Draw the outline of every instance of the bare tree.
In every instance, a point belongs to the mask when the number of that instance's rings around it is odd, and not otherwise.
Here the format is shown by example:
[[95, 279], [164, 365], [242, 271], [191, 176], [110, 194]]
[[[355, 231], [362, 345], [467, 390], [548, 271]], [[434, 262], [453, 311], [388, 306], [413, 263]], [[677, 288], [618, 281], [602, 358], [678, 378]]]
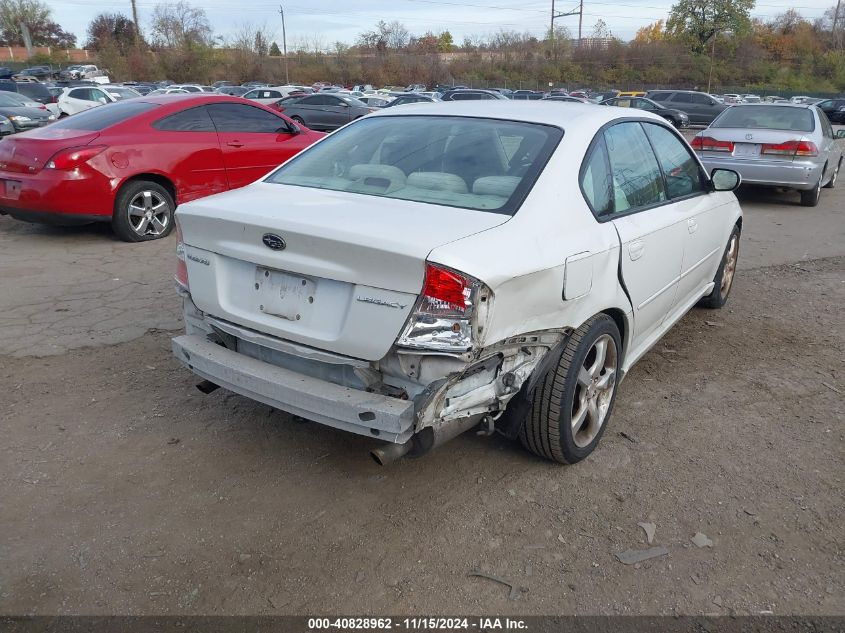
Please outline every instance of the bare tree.
[[203, 46], [211, 46], [213, 42], [212, 30], [205, 11], [201, 8], [195, 7], [183, 0], [173, 3], [165, 3], [156, 5], [153, 12], [151, 30], [154, 45], [161, 48], [185, 48], [198, 45]]

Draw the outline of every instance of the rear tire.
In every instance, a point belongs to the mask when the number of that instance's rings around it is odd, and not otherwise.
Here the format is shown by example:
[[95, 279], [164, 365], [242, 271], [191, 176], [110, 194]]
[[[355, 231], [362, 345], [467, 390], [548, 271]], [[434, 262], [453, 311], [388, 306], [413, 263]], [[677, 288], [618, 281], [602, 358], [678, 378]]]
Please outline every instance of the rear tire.
[[817, 184], [813, 189], [800, 191], [801, 201], [801, 205], [807, 207], [814, 207], [818, 205], [822, 186], [822, 181], [823, 175], [821, 175]]
[[622, 348], [621, 337], [615, 322], [607, 314], [600, 314], [591, 318], [575, 331], [566, 342], [558, 364], [541, 379], [533, 393], [529, 411], [520, 428], [519, 436], [523, 446], [540, 457], [563, 464], [573, 464], [585, 458], [595, 449], [609, 422], [617, 389]]
[[703, 308], [714, 309], [720, 309], [726, 304], [735, 275], [738, 258], [740, 230], [738, 226], [734, 227], [724, 252], [722, 260], [714, 278], [714, 287], [711, 293], [701, 299], [698, 305]]
[[115, 201], [112, 222], [113, 231], [122, 240], [128, 242], [149, 241], [166, 237], [173, 229], [174, 221], [175, 203], [172, 196], [165, 187], [153, 181], [136, 180], [125, 184], [119, 191]]
[[840, 158], [828, 183], [823, 187], [830, 189], [835, 188], [838, 176], [842, 163], [842, 158]]

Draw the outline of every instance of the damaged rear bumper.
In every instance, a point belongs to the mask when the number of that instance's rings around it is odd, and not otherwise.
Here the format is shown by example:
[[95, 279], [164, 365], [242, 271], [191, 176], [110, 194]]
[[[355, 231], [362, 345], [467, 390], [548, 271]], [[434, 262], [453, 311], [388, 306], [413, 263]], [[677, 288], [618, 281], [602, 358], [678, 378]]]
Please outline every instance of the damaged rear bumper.
[[415, 415], [413, 402], [342, 386], [280, 367], [230, 350], [209, 340], [203, 336], [186, 334], [172, 339], [172, 350], [177, 359], [190, 370], [215, 384], [278, 409], [339, 429], [400, 444], [409, 440], [414, 433]]

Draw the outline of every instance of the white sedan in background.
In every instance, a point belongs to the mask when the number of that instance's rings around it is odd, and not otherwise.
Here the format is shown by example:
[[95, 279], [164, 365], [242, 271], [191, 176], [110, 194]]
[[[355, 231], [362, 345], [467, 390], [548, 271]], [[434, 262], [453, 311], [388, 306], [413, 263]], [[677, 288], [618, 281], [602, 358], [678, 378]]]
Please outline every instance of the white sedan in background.
[[174, 356], [204, 380], [198, 386], [205, 392], [221, 387], [317, 422], [388, 442], [371, 453], [382, 464], [408, 453], [420, 454], [471, 428], [517, 438], [537, 456], [572, 464], [592, 453], [606, 428], [620, 382], [633, 365], [695, 304], [717, 309], [727, 302], [736, 267], [742, 218], [733, 190], [741, 180], [734, 170], [716, 170], [709, 175], [682, 137], [664, 119], [644, 111], [581, 104], [503, 101], [413, 105], [388, 109], [346, 125], [250, 186], [180, 205], [177, 215], [178, 247], [177, 289], [184, 298], [186, 333], [173, 339]]
[[112, 95], [105, 89], [95, 86], [79, 86], [64, 89], [57, 99], [57, 103], [60, 116], [72, 115], [98, 106], [118, 101], [118, 98]]
[[256, 88], [244, 94], [243, 98], [249, 99], [265, 105], [271, 105], [288, 96], [292, 93], [302, 91], [302, 88], [298, 86], [286, 85], [287, 86], [263, 87]]

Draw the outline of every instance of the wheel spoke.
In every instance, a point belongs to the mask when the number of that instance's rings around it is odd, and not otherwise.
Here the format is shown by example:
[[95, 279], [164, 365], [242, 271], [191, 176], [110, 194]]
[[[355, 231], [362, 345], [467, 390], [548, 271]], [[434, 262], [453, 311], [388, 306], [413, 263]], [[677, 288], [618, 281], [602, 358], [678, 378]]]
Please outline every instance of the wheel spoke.
[[129, 207], [129, 214], [132, 216], [142, 216], [146, 213], [144, 209], [132, 203]]
[[151, 208], [153, 212], [157, 212], [162, 208], [167, 206], [167, 203], [163, 200], [159, 200], [158, 204], [154, 204]]
[[591, 384], [592, 378], [589, 371], [584, 367], [582, 366], [579, 371], [578, 378], [578, 384], [586, 388]]
[[153, 206], [152, 197], [152, 193], [149, 191], [145, 191], [142, 193], [143, 199], [143, 206], [145, 210], [152, 210]]
[[143, 217], [141, 221], [139, 222], [138, 226], [134, 227], [136, 232], [141, 235], [145, 235], [147, 231], [150, 221], [147, 217]]
[[614, 386], [615, 382], [615, 377], [616, 373], [615, 369], [607, 369], [605, 374], [602, 376], [600, 378], [596, 384], [596, 389], [602, 391], [606, 391]]
[[601, 417], [598, 406], [597, 398], [589, 399], [587, 403], [588, 413], [592, 424], [596, 425], [596, 427], [601, 424]]
[[594, 378], [598, 377], [605, 365], [607, 353], [607, 339], [601, 338], [595, 343], [594, 347], [596, 354], [594, 362], [588, 371], [590, 375]]
[[161, 220], [159, 220], [155, 215], [151, 217], [150, 222], [152, 225], [154, 234], [159, 234], [164, 231], [165, 227]]
[[571, 423], [573, 437], [579, 432], [586, 421], [589, 407], [586, 398], [582, 398], [579, 408], [577, 413], [572, 416]]

